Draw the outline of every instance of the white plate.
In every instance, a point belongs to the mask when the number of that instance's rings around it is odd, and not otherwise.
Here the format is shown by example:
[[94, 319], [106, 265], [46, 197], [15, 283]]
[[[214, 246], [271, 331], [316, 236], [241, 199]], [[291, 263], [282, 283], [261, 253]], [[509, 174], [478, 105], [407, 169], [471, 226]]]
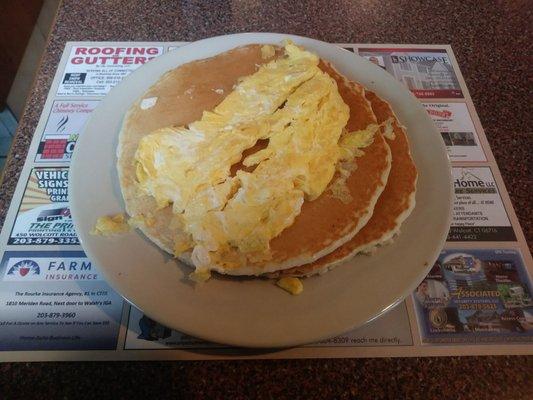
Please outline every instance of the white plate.
[[[212, 38], [195, 42], [161, 56], [135, 71], [109, 93], [93, 113], [78, 141], [70, 170], [70, 204], [77, 232], [88, 257], [99, 266], [110, 284], [130, 302], [152, 318], [167, 326], [188, 334], [216, 342], [249, 347], [276, 347], [303, 344], [340, 334], [363, 324], [383, 313], [408, 296], [423, 278], [443, 247], [450, 223], [452, 196], [450, 167], [444, 143], [424, 108], [408, 90], [385, 71], [351, 52], [321, 41], [291, 35], [264, 33], [247, 33]], [[359, 256], [324, 275], [304, 280], [304, 293], [293, 297], [269, 281], [256, 279], [246, 280], [215, 278], [198, 288], [186, 278], [191, 269], [178, 263], [138, 232], [107, 238], [88, 235], [98, 217], [125, 211], [117, 177], [115, 151], [123, 116], [134, 100], [141, 96], [163, 73], [184, 63], [213, 56], [235, 47], [251, 43], [278, 43], [288, 38], [331, 61], [341, 73], [371, 89], [391, 104], [399, 119], [407, 127], [412, 151], [419, 173], [415, 210], [402, 227], [402, 232], [392, 245], [385, 246], [372, 256]]]

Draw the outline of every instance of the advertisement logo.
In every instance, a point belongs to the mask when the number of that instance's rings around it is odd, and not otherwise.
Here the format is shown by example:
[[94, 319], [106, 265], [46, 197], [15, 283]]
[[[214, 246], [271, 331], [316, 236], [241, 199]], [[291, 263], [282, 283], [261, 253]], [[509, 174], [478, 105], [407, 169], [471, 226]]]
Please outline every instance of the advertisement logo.
[[450, 119], [452, 116], [453, 115], [451, 111], [447, 110], [439, 110], [428, 108], [426, 110], [430, 116], [433, 116], [445, 119]]
[[448, 60], [446, 56], [422, 55], [415, 55], [417, 56], [409, 55], [391, 55], [391, 61], [396, 64], [401, 63], [405, 63], [409, 62], [414, 63], [440, 63], [447, 64]]
[[36, 275], [40, 275], [40, 270], [39, 266], [35, 261], [29, 260], [23, 260], [16, 263], [10, 268], [8, 270], [6, 275], [10, 275], [14, 277], [20, 277], [22, 278], [26, 276]]
[[472, 171], [468, 169], [463, 168], [459, 177], [454, 180], [454, 186], [456, 194], [464, 194], [468, 193], [473, 194], [496, 194], [497, 192], [496, 185], [494, 181], [487, 180], [481, 178]]
[[86, 121], [89, 116], [99, 103], [99, 101], [82, 100], [58, 101], [53, 103], [42, 137], [39, 144], [35, 160], [36, 162], [43, 163], [53, 162], [57, 161], [66, 162], [70, 161], [76, 143]]
[[65, 208], [53, 209], [46, 209], [42, 211], [38, 214], [37, 220], [38, 222], [49, 221], [53, 221], [66, 219], [71, 220], [71, 214], [69, 208], [63, 207]]
[[62, 83], [65, 84], [84, 84], [87, 74], [88, 73], [79, 73], [71, 72], [69, 73], [65, 73], [65, 75]]
[[56, 256], [57, 252], [43, 252], [42, 256], [35, 253], [25, 255], [23, 252], [13, 252], [20, 257], [8, 257], [6, 269], [3, 279], [5, 281], [92, 281], [101, 280], [96, 267], [81, 252], [66, 252], [60, 256]]

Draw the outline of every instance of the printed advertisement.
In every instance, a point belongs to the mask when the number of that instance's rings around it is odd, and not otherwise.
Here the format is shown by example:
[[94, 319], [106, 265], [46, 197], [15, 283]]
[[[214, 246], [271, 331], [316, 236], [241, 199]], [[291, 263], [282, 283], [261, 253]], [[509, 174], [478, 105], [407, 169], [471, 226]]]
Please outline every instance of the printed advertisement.
[[452, 176], [455, 194], [452, 223], [448, 237], [448, 241], [515, 241], [516, 237], [508, 217], [493, 176], [489, 167], [453, 167]]
[[[396, 307], [377, 319], [362, 327], [348, 333], [313, 344], [306, 347], [352, 347], [413, 345], [412, 338], [405, 302]], [[173, 330], [149, 318], [136, 308], [131, 305], [128, 321], [128, 328], [125, 346], [125, 350], [142, 349], [211, 348], [227, 348], [227, 346], [211, 343]]]
[[0, 351], [21, 350], [69, 350], [116, 349], [117, 340], [123, 303], [122, 298], [111, 289], [103, 279], [97, 267], [80, 251], [46, 252], [27, 252], [9, 251], [4, 253], [0, 270], [0, 305], [2, 309], [0, 316]]
[[413, 345], [410, 326], [405, 303], [404, 301], [394, 308], [378, 318], [361, 327], [350, 332], [309, 345], [308, 347], [358, 347], [381, 346], [409, 346]]
[[145, 315], [140, 310], [133, 306], [130, 306], [130, 311], [128, 321], [128, 329], [124, 348], [127, 350], [140, 349], [165, 349], [188, 348], [194, 348], [199, 349], [204, 348], [226, 348], [229, 346], [211, 343], [179, 332], [171, 329], [157, 322]]
[[67, 44], [30, 149], [37, 149], [36, 154], [29, 154], [3, 227], [0, 254], [0, 361], [187, 359], [341, 357], [388, 357], [511, 354], [533, 354], [533, 284], [531, 280], [531, 258], [507, 197], [496, 165], [487, 158], [487, 143], [452, 52], [448, 46], [401, 45], [339, 44], [347, 50], [356, 52], [390, 73], [417, 96], [441, 133], [454, 166], [452, 172], [455, 196], [452, 223], [447, 242], [430, 272], [407, 299], [366, 325], [341, 335], [303, 346], [277, 351], [253, 351], [210, 342], [175, 331], [155, 321], [127, 302], [106, 283], [100, 268], [87, 258], [75, 233], [68, 201], [68, 166], [80, 135], [90, 115], [109, 91], [133, 71], [168, 50], [177, 49], [183, 43], [86, 42]]
[[360, 48], [358, 54], [389, 72], [397, 79], [405, 84], [414, 95], [421, 99], [434, 98], [464, 98], [463, 93], [449, 57], [446, 50], [442, 49], [391, 48]]
[[471, 342], [479, 343], [502, 342], [533, 342], [533, 314], [532, 285], [524, 266], [522, 258], [517, 250], [493, 250], [447, 249], [442, 251], [438, 260], [426, 278], [418, 287], [413, 295], [421, 330], [423, 343], [452, 343]]
[[88, 46], [76, 46], [72, 47], [56, 96], [104, 96], [128, 74], [147, 62], [163, 53], [163, 47], [153, 46]]
[[39, 145], [35, 159], [36, 163], [63, 162], [69, 162], [71, 158], [77, 140], [82, 129], [90, 114], [98, 105], [99, 101], [54, 101], [42, 136]]
[[442, 103], [424, 103], [423, 105], [439, 130], [446, 145], [451, 161], [487, 161], [481, 145], [469, 112], [466, 103]]
[[42, 168], [32, 169], [17, 216], [8, 241], [9, 245], [55, 245], [59, 244], [66, 245], [80, 244], [75, 231], [68, 203], [68, 168]]

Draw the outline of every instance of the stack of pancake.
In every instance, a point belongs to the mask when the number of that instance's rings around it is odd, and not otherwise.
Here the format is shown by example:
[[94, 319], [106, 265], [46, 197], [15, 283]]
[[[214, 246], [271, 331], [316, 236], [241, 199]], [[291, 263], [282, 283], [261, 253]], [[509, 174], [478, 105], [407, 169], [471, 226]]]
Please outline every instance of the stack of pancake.
[[[335, 143], [317, 144], [316, 136], [312, 146], [332, 147], [335, 171], [312, 175], [320, 165], [306, 167], [307, 176], [329, 177], [318, 193], [306, 188], [314, 183], [297, 181], [289, 184], [291, 199], [299, 197], [290, 205], [293, 218], [287, 217], [279, 231], [267, 230], [271, 236], [266, 249], [263, 243], [247, 253], [242, 250], [251, 244], [233, 233], [233, 227], [221, 224], [218, 231], [205, 223], [207, 216], [221, 218], [242, 193], [240, 189], [262, 164], [276, 158], [271, 145], [279, 131], [272, 133], [279, 119], [273, 118], [279, 110], [291, 106], [291, 97], [310, 80], [302, 66], [295, 66], [303, 57], [314, 58], [307, 52], [290, 55], [287, 48], [252, 44], [225, 52], [214, 57], [185, 64], [168, 72], [131, 106], [124, 119], [117, 150], [120, 184], [130, 221], [158, 246], [196, 269], [196, 278], [205, 279], [211, 271], [232, 275], [247, 275], [275, 277], [303, 277], [325, 272], [358, 253], [370, 253], [393, 238], [414, 207], [417, 172], [410, 154], [407, 134], [388, 103], [358, 84], [341, 75], [329, 61], [316, 59], [315, 65], [321, 70], [312, 77], [334, 81], [333, 88], [318, 101], [317, 110], [321, 111], [325, 103], [340, 95], [337, 108], [339, 128], [331, 126], [331, 120], [318, 118], [313, 129], [328, 131]], [[257, 136], [235, 159], [228, 156], [221, 170], [204, 178], [193, 166], [181, 167], [180, 158], [188, 157], [187, 146], [226, 135], [228, 144], [233, 138], [227, 134], [235, 129], [235, 140], [242, 145], [237, 139], [252, 128]], [[252, 85], [252, 78], [269, 73], [281, 82], [302, 79], [283, 96], [274, 96], [278, 102], [271, 111], [237, 110], [232, 113], [251, 114], [244, 127], [234, 127], [235, 116], [223, 114], [227, 104], [252, 96], [242, 88]], [[245, 202], [239, 208], [243, 216], [243, 230], [249, 229], [258, 209], [257, 226], [267, 225], [273, 213]], [[207, 191], [225, 194], [210, 208], [203, 207], [194, 193]], [[352, 133], [357, 143], [343, 159], [336, 143], [348, 143]], [[198, 168], [208, 168], [210, 157], [220, 163], [220, 155], [202, 153]], [[288, 63], [289, 73], [284, 77], [275, 76], [276, 63]], [[286, 193], [264, 201], [267, 205], [281, 202]], [[226, 125], [217, 132], [212, 124], [222, 119]], [[258, 166], [247, 162], [266, 151], [267, 156], [259, 157]], [[211, 130], [204, 135], [199, 127], [208, 126]], [[198, 138], [182, 141], [184, 135], [193, 135]], [[175, 171], [184, 167], [179, 181]], [[190, 219], [192, 213], [205, 219]], [[194, 192], [185, 200], [186, 191]], [[176, 162], [167, 159], [175, 154]], [[288, 129], [289, 122], [279, 129]], [[267, 194], [273, 197], [274, 187]], [[196, 221], [203, 221], [200, 230]], [[175, 194], [171, 186], [176, 181]], [[190, 175], [190, 182], [182, 181]]]

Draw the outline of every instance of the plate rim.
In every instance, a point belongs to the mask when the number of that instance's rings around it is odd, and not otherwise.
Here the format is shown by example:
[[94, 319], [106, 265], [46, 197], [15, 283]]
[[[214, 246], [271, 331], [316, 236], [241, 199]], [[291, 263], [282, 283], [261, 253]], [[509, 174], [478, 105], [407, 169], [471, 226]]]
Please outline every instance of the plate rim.
[[[366, 63], [371, 63], [355, 53], [333, 44], [302, 36], [281, 33], [248, 32], [228, 35], [223, 35], [207, 38], [186, 44], [175, 50], [170, 51], [150, 62], [156, 62], [173, 52], [186, 53], [197, 46], [223, 39], [234, 39], [243, 38], [250, 39], [249, 43], [255, 43], [278, 42], [284, 39], [292, 39], [296, 42], [315, 42], [322, 46], [334, 47], [349, 55]], [[194, 332], [182, 327], [176, 327], [173, 321], [166, 321], [166, 318], [154, 318], [159, 322], [181, 332], [217, 343], [223, 343], [235, 346], [257, 348], [267, 348], [288, 347], [313, 342], [342, 333], [337, 330], [333, 331], [324, 331], [314, 336], [310, 335], [307, 339], [286, 340], [275, 342], [253, 340], [249, 341], [243, 340], [234, 341], [229, 338], [221, 339], [221, 336], [210, 332]], [[84, 211], [77, 209], [76, 202], [72, 200], [72, 194], [77, 192], [78, 185], [76, 179], [71, 179], [78, 174], [75, 167], [82, 147], [83, 139], [86, 135], [81, 134], [71, 161], [69, 175], [69, 200], [74, 224], [82, 245], [85, 241], [83, 239], [88, 234], [82, 229], [80, 230], [77, 217]], [[425, 277], [432, 266], [429, 262], [424, 271], [419, 273], [419, 278], [404, 289], [400, 295], [390, 304], [364, 321], [355, 321], [351, 326], [347, 326], [344, 331], [348, 331], [366, 324], [382, 315], [389, 310], [393, 308], [410, 295], [419, 283]], [[105, 102], [138, 76], [142, 75], [142, 66], [127, 76], [102, 99], [96, 110], [92, 113], [82, 131], [89, 129], [91, 120], [98, 115], [97, 111]], [[441, 137], [441, 149], [446, 156], [448, 183], [448, 209], [446, 215], [446, 233], [448, 230], [452, 219], [453, 195], [451, 164]], [[98, 263], [100, 269], [108, 284], [127, 301], [144, 312], [142, 306], [137, 306], [135, 301], [125, 294], [119, 280], [108, 273], [102, 264]], [[446, 241], [447, 233], [440, 236], [439, 245], [435, 247], [431, 255], [433, 262], [437, 259]], [[93, 251], [91, 246], [82, 246], [85, 253], [91, 260], [100, 258]], [[419, 101], [406, 88], [402, 88], [407, 93], [421, 105]], [[426, 114], [426, 118], [432, 123], [434, 132], [439, 133], [431, 120]], [[174, 64], [173, 69], [185, 62]], [[236, 44], [235, 47], [243, 44]], [[395, 78], [391, 77], [396, 82]]]

